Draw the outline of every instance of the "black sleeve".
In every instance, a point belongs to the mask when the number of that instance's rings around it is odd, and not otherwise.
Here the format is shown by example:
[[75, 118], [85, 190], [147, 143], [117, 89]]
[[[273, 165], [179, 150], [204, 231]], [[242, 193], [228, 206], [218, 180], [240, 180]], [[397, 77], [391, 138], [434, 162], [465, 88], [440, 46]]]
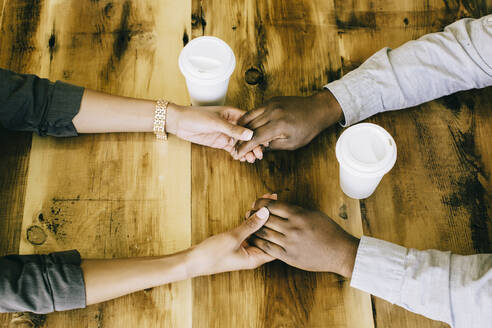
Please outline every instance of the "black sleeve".
[[80, 267], [81, 261], [80, 254], [75, 250], [55, 253], [47, 255], [15, 255], [0, 257], [0, 312], [23, 312], [46, 313], [86, 307], [85, 285], [82, 271]]
[[72, 122], [73, 119], [80, 109], [80, 104], [83, 96], [84, 88], [72, 85], [59, 81], [53, 83], [46, 79], [42, 79], [34, 75], [18, 74], [4, 69], [0, 69], [0, 123], [4, 128], [12, 130], [29, 131], [35, 132], [42, 136], [47, 135], [60, 137], [71, 136], [76, 136], [77, 132]]

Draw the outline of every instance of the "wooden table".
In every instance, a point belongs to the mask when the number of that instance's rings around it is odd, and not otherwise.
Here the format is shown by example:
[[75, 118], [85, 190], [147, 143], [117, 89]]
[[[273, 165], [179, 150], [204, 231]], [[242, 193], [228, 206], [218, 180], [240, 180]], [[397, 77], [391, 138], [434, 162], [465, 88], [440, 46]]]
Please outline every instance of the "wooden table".
[[[214, 234], [236, 226], [256, 197], [275, 190], [283, 199], [323, 211], [359, 237], [362, 233], [414, 248], [436, 248], [466, 254], [491, 251], [492, 223], [490, 218], [492, 153], [492, 88], [449, 96], [413, 109], [381, 115], [369, 119], [390, 131], [398, 145], [398, 161], [371, 198], [360, 202], [349, 199], [340, 191], [334, 145], [342, 130], [338, 125], [325, 131], [308, 146], [295, 152], [269, 153], [263, 161], [254, 165], [234, 161], [226, 154], [171, 138], [167, 144], [155, 143], [152, 134], [89, 135], [67, 139], [41, 138], [24, 133], [0, 131], [0, 255], [11, 253], [39, 253], [76, 248], [86, 257], [108, 258], [165, 254], [184, 249]], [[165, 97], [179, 103], [189, 103], [184, 81], [176, 65], [179, 52], [191, 38], [210, 34], [224, 39], [236, 53], [237, 65], [229, 86], [228, 103], [249, 110], [275, 95], [310, 95], [362, 63], [370, 55], [384, 46], [396, 47], [406, 41], [439, 30], [459, 17], [477, 17], [492, 12], [492, 1], [382, 0], [313, 0], [293, 1], [271, 0], [190, 1], [178, 0], [0, 0], [0, 67], [66, 81], [114, 94], [148, 98]], [[170, 284], [80, 310], [48, 315], [45, 327], [446, 327], [349, 287], [349, 282], [333, 274], [312, 274], [275, 262], [253, 271], [228, 273]], [[0, 315], [0, 327], [7, 327], [12, 315]]]

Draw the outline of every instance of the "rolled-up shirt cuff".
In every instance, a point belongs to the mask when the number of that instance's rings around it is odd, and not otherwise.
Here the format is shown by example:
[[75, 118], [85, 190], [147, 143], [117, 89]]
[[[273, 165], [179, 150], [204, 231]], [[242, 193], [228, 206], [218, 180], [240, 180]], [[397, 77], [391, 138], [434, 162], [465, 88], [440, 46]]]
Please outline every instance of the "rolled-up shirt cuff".
[[11, 255], [0, 258], [0, 312], [23, 312], [46, 313], [82, 308], [86, 306], [85, 286], [82, 271], [80, 267], [81, 261], [80, 254], [75, 250], [53, 253], [46, 255]]
[[357, 69], [344, 76], [342, 79], [334, 81], [324, 86], [327, 89], [331, 92], [341, 106], [344, 116], [344, 120], [339, 123], [345, 127], [359, 122], [379, 112], [378, 108], [381, 108], [381, 101], [375, 97], [374, 83], [367, 74], [365, 74], [363, 70], [359, 71]]
[[350, 72], [338, 80], [331, 82], [323, 87], [329, 89], [340, 104], [345, 117], [344, 122], [341, 122], [342, 126], [349, 126], [385, 110], [385, 102], [393, 103], [401, 98], [399, 89], [394, 87], [397, 83], [392, 73], [390, 64], [388, 61], [388, 54], [389, 48], [383, 48], [368, 59], [359, 67]]
[[84, 88], [59, 81], [53, 84], [53, 91], [44, 122], [41, 123], [40, 135], [49, 135], [57, 137], [65, 137], [76, 136], [78, 135], [75, 127], [72, 121], [79, 111], [84, 91]]
[[360, 241], [351, 281], [351, 286], [386, 300], [392, 303], [399, 303], [405, 275], [405, 261], [408, 250], [404, 247], [370, 237], [363, 236]]
[[51, 287], [53, 298], [54, 311], [62, 311], [80, 308], [84, 308], [86, 304], [85, 286], [82, 271], [80, 267], [81, 259], [79, 252], [75, 250], [60, 252], [47, 255], [45, 259], [46, 271], [46, 276]]

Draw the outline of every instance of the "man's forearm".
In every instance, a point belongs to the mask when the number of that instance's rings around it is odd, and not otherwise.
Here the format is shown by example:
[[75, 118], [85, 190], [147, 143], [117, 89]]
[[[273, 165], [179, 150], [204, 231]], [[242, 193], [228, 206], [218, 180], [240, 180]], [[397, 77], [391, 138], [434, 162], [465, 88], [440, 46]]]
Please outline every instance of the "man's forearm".
[[421, 250], [409, 249], [384, 241], [367, 237], [362, 237], [359, 247], [352, 276], [351, 286], [372, 294], [414, 312], [435, 320], [443, 321], [455, 327], [485, 327], [492, 319], [492, 313], [490, 309], [492, 305], [492, 254], [482, 254], [466, 256], [462, 256], [435, 250]]
[[411, 107], [456, 92], [476, 88], [480, 88], [492, 85], [492, 15], [478, 19], [464, 19], [454, 23], [445, 28], [444, 32], [428, 34], [417, 40], [408, 42], [393, 50], [386, 48], [376, 53], [359, 67], [342, 78], [325, 86], [332, 92], [340, 104], [344, 113], [345, 125], [350, 125], [380, 112]]

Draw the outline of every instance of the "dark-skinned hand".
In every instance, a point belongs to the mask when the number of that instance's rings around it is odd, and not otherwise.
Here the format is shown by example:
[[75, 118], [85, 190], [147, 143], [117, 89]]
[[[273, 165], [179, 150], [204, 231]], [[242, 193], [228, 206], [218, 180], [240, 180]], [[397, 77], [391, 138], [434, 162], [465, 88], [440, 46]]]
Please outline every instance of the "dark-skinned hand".
[[266, 195], [256, 201], [253, 207], [253, 211], [266, 206], [269, 210], [270, 216], [266, 224], [251, 237], [249, 242], [270, 255], [290, 265], [307, 271], [326, 272], [333, 272], [346, 277], [351, 277], [358, 248], [359, 240], [348, 233], [330, 218], [322, 212], [309, 210], [276, 199], [276, 195]]
[[307, 144], [322, 131], [340, 120], [343, 115], [341, 108], [335, 98], [329, 90], [325, 90], [312, 96], [304, 97], [276, 97], [271, 99], [265, 104], [248, 112], [239, 119], [238, 124], [254, 131], [253, 137], [249, 141], [239, 142], [236, 145], [236, 153], [232, 154], [235, 159], [239, 159], [243, 158], [254, 149], [259, 147], [268, 145], [268, 149], [277, 150], [294, 150]]

